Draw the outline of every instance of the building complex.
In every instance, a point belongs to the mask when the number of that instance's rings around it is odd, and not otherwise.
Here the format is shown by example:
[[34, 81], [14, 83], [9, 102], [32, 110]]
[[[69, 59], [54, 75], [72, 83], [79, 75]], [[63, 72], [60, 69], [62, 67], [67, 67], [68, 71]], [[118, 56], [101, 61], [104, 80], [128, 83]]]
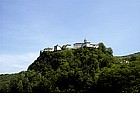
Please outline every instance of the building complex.
[[[75, 43], [73, 47], [73, 49], [84, 48], [98, 48], [99, 46], [99, 44], [92, 44], [85, 39], [84, 38], [84, 42], [82, 43]], [[66, 50], [72, 49], [71, 44], [68, 44], [61, 46], [57, 44], [57, 45], [52, 48], [45, 48], [44, 51], [53, 51]]]

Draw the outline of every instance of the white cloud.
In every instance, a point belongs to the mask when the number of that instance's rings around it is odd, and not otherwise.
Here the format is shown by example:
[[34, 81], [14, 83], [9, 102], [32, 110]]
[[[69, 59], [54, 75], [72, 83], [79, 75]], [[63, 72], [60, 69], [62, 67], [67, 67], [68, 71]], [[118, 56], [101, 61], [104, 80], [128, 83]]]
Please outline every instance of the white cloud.
[[39, 53], [37, 52], [32, 52], [34, 53], [29, 53], [18, 55], [4, 54], [0, 54], [0, 74], [11, 73], [16, 73], [18, 72], [27, 70], [28, 66], [35, 60], [36, 60], [39, 55]]

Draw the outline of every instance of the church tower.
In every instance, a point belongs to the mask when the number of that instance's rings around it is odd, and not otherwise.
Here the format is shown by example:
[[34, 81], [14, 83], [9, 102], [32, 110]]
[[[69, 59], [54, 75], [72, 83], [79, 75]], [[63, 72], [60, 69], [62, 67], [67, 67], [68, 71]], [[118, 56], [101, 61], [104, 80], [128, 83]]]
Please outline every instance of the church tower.
[[87, 43], [86, 37], [84, 40], [84, 43]]
[[90, 47], [90, 41], [89, 43], [85, 37], [84, 42], [82, 45], [82, 47]]

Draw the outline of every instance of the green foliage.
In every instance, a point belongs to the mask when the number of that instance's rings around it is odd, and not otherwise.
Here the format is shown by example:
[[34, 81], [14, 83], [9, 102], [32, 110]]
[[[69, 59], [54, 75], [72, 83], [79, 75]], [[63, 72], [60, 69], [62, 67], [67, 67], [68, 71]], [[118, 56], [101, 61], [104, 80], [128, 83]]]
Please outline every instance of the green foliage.
[[[62, 92], [140, 92], [140, 57], [139, 53], [133, 55], [122, 57], [114, 57], [112, 48], [106, 48], [103, 43], [99, 43], [99, 48], [81, 48], [74, 50], [75, 49], [50, 52], [45, 51], [41, 52], [39, 57], [29, 66], [27, 71], [24, 71], [17, 74], [5, 75], [0, 75], [0, 92], [29, 92], [27, 93], [34, 92], [53, 92], [57, 93]], [[127, 59], [128, 63], [125, 63]]]

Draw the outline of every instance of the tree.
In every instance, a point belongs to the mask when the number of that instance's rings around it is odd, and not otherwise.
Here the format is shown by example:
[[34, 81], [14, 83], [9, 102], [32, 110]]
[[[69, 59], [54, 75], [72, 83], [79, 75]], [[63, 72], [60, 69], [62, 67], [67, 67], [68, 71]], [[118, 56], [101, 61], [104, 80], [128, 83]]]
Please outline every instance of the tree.
[[111, 49], [110, 47], [106, 49], [109, 54], [112, 55], [113, 55], [113, 52], [112, 47]]
[[54, 91], [55, 93], [59, 93], [60, 91], [58, 87], [56, 87]]
[[23, 85], [22, 80], [19, 80], [18, 85], [17, 83], [17, 88], [18, 92], [23, 92]]
[[99, 43], [99, 48], [98, 49], [102, 51], [104, 54], [106, 52], [106, 48], [104, 44], [103, 43]]
[[137, 57], [135, 56], [131, 56], [130, 61], [136, 61], [137, 59]]

